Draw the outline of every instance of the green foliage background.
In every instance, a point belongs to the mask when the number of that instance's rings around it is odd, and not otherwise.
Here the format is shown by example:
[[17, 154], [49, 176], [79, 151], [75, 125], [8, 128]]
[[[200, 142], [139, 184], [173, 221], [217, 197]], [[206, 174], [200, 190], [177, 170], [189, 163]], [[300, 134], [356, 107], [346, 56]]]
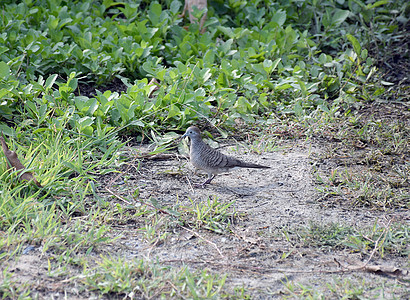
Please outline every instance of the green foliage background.
[[[406, 6], [394, 1], [303, 1], [210, 1], [205, 33], [201, 34], [197, 24], [190, 24], [178, 16], [184, 4], [179, 1], [90, 1], [27, 0], [19, 3], [3, 3], [0, 42], [0, 111], [3, 131], [9, 135], [15, 135], [15, 126], [65, 128], [91, 136], [105, 134], [115, 127], [135, 131], [146, 131], [150, 129], [181, 129], [203, 117], [215, 124], [232, 125], [236, 117], [252, 123], [258, 115], [268, 117], [273, 113], [305, 116], [316, 110], [327, 112], [337, 110], [341, 104], [369, 100], [383, 92], [383, 87], [374, 85], [375, 68], [366, 48], [378, 33], [385, 35], [396, 31], [400, 18], [404, 18]], [[125, 93], [105, 92], [90, 98], [77, 93], [79, 84], [105, 85], [115, 77], [119, 78], [129, 87]], [[152, 87], [147, 83], [152, 76], [159, 81], [159, 90], [150, 98]], [[370, 36], [369, 21], [377, 25]]]

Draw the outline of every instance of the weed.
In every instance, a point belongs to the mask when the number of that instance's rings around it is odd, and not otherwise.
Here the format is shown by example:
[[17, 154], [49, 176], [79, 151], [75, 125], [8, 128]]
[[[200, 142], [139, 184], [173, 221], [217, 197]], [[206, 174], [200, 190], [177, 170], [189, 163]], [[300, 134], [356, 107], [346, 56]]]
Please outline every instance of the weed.
[[92, 290], [99, 290], [102, 294], [113, 295], [127, 295], [131, 297], [139, 296], [150, 297], [172, 297], [207, 298], [217, 297], [224, 290], [226, 276], [212, 275], [206, 270], [198, 272], [191, 272], [185, 267], [179, 269], [175, 269], [163, 266], [153, 263], [148, 263], [141, 260], [131, 260], [120, 258], [106, 257], [102, 257], [97, 263], [97, 267], [87, 269], [79, 279]]
[[12, 280], [12, 274], [8, 272], [7, 268], [6, 268], [4, 269], [3, 269], [1, 274], [0, 293], [3, 299], [9, 298], [12, 299], [30, 299], [30, 294], [31, 292], [29, 287], [30, 283], [20, 284]]
[[194, 228], [204, 228], [217, 233], [224, 233], [229, 232], [231, 224], [234, 224], [237, 214], [234, 209], [231, 208], [236, 202], [222, 203], [215, 197], [209, 197], [205, 202], [195, 203], [191, 200], [192, 207], [186, 206], [180, 208], [181, 214], [179, 221], [183, 224], [192, 226]]
[[308, 227], [303, 228], [298, 231], [298, 235], [305, 245], [313, 246], [328, 251], [339, 249], [349, 249], [364, 253], [368, 253], [376, 247], [377, 252], [382, 257], [388, 254], [404, 256], [408, 255], [409, 250], [406, 246], [410, 238], [408, 225], [398, 223], [386, 228], [376, 223], [370, 228], [361, 228], [359, 229], [334, 223], [324, 224], [310, 223]]

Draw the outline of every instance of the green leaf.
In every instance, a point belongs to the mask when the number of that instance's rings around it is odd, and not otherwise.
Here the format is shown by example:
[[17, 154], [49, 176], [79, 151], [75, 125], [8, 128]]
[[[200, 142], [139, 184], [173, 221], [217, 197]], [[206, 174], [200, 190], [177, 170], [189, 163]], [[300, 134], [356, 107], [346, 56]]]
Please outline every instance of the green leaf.
[[145, 125], [142, 121], [138, 120], [134, 120], [130, 122], [130, 125], [134, 125], [136, 126], [143, 127], [144, 129]]
[[298, 79], [297, 80], [298, 83], [303, 96], [306, 97], [307, 95], [307, 89], [305, 84], [302, 80]]
[[232, 29], [228, 27], [221, 26], [217, 26], [217, 29], [227, 36], [231, 39], [235, 38], [235, 35]]
[[271, 60], [267, 59], [266, 58], [263, 62], [263, 67], [268, 74], [271, 70], [273, 62]]
[[29, 101], [26, 101], [25, 105], [30, 109], [33, 114], [32, 117], [38, 118], [39, 117], [38, 115], [38, 111], [37, 107], [33, 101], [27, 100]]
[[4, 124], [0, 123], [0, 132], [1, 132], [8, 136], [14, 136], [15, 134], [15, 133], [14, 129], [13, 129], [8, 126]]
[[9, 91], [9, 90], [3, 88], [1, 89], [0, 90], [0, 99], [1, 99], [10, 92]]
[[56, 80], [58, 76], [58, 74], [54, 74], [50, 76], [49, 76], [46, 81], [45, 85], [45, 89], [50, 89], [52, 87]]
[[353, 46], [354, 50], [359, 57], [361, 54], [361, 46], [357, 39], [353, 36], [351, 34], [347, 34], [346, 36], [349, 41], [350, 41]]
[[44, 120], [47, 115], [47, 108], [48, 108], [47, 104], [42, 104], [40, 107], [38, 113], [39, 111], [39, 116], [42, 120], [43, 119], [40, 123]]
[[48, 23], [49, 24], [49, 28], [53, 30], [57, 28], [59, 21], [59, 19], [52, 15], [50, 15]]
[[298, 116], [302, 116], [303, 114], [303, 109], [299, 101], [294, 105], [294, 109], [293, 109], [296, 115]]
[[284, 22], [285, 23], [287, 16], [285, 11], [281, 9], [277, 10], [273, 16], [271, 21], [275, 22], [276, 23], [280, 26], [283, 26]]
[[349, 16], [350, 12], [351, 11], [345, 10], [337, 10], [334, 14], [332, 18], [332, 22], [331, 22], [333, 26], [338, 26], [342, 24], [346, 19]]
[[232, 45], [233, 43], [233, 39], [230, 39], [226, 41], [227, 42], [222, 43], [220, 47], [218, 48], [225, 54], [227, 54], [229, 50], [231, 50]]
[[321, 53], [319, 57], [319, 61], [321, 64], [325, 64], [327, 61], [327, 59], [326, 54], [322, 53]]
[[78, 120], [77, 121], [81, 127], [84, 127], [92, 125], [94, 123], [94, 119], [96, 118], [92, 117], [86, 116], [82, 118], [81, 118]]
[[81, 112], [84, 113], [89, 109], [89, 104], [91, 99], [85, 96], [76, 96], [74, 100], [76, 108]]
[[171, 118], [179, 114], [180, 114], [180, 109], [174, 104], [173, 103], [170, 107], [168, 115], [168, 118]]
[[96, 110], [98, 109], [99, 105], [97, 99], [93, 98], [95, 99], [89, 99], [93, 101], [92, 102], [88, 102], [89, 106], [89, 109], [87, 111], [87, 115], [93, 115]]
[[158, 3], [152, 3], [148, 12], [148, 16], [151, 22], [154, 26], [158, 26], [158, 23], [160, 23], [160, 17], [162, 10], [162, 8], [160, 4]]
[[205, 54], [203, 59], [205, 64], [209, 65], [213, 65], [215, 57], [214, 52], [214, 50], [213, 49], [209, 49]]
[[373, 4], [371, 4], [369, 3], [366, 7], [366, 9], [372, 9], [379, 6], [389, 3], [389, 1], [387, 0], [381, 0], [383, 1], [378, 1]]
[[63, 161], [63, 165], [72, 170], [78, 173], [81, 173], [81, 168], [75, 165], [69, 161]]
[[285, 83], [281, 84], [277, 84], [275, 87], [276, 90], [284, 90], [289, 88], [293, 88], [291, 87], [293, 86], [288, 83]]
[[6, 79], [8, 78], [10, 74], [10, 69], [6, 62], [1, 61], [0, 64], [0, 78]]
[[0, 55], [8, 51], [9, 49], [9, 48], [4, 46], [0, 46]]
[[170, 6], [170, 10], [175, 16], [179, 11], [179, 10], [182, 5], [180, 1], [176, 0], [172, 1], [172, 2]]
[[86, 126], [81, 128], [81, 132], [87, 135], [92, 136], [94, 130], [92, 126]]

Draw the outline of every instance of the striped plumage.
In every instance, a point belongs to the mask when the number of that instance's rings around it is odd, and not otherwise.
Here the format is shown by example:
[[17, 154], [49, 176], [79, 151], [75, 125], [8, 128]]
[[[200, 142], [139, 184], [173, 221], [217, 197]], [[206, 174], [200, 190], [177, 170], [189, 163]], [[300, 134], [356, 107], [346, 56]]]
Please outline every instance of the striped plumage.
[[203, 186], [210, 183], [217, 173], [218, 174], [228, 172], [240, 168], [271, 168], [269, 167], [251, 163], [247, 163], [235, 158], [225, 155], [218, 151], [212, 148], [204, 142], [202, 140], [200, 130], [195, 126], [190, 126], [182, 137], [188, 136], [191, 140], [190, 151], [190, 162], [197, 168], [203, 170], [208, 174], [208, 179], [201, 185]]

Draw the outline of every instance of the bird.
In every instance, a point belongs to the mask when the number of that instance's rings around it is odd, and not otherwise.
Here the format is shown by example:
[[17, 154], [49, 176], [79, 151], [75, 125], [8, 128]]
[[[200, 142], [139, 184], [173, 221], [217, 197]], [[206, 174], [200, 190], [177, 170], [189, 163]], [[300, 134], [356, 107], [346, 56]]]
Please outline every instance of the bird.
[[190, 161], [193, 166], [206, 172], [208, 176], [207, 180], [198, 186], [203, 187], [211, 182], [217, 174], [229, 172], [239, 168], [251, 168], [266, 169], [271, 167], [252, 163], [248, 163], [222, 153], [212, 148], [202, 140], [199, 128], [195, 126], [192, 126], [187, 129], [185, 133], [181, 138], [189, 137], [191, 141], [190, 148]]

